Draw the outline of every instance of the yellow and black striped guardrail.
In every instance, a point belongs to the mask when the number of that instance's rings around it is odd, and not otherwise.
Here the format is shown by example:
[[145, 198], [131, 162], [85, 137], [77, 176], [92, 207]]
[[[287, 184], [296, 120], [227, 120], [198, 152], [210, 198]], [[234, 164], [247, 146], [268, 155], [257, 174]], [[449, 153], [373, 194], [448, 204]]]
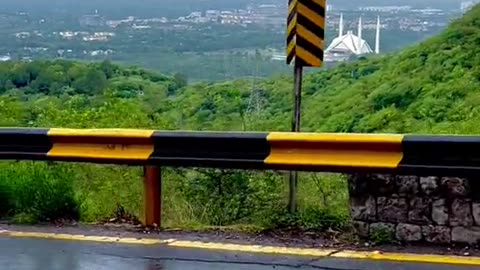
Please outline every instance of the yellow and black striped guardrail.
[[415, 174], [453, 172], [458, 173], [478, 171], [480, 167], [480, 137], [468, 136], [427, 136], [407, 135], [283, 133], [278, 132], [264, 133], [200, 132], [178, 132], [143, 130], [102, 129], [98, 130], [54, 129], [15, 129], [5, 128], [0, 130], [0, 159], [9, 160], [45, 160], [140, 165], [157, 165], [187, 167], [203, 167], [319, 171], [346, 172], [366, 171], [379, 172], [407, 172]]

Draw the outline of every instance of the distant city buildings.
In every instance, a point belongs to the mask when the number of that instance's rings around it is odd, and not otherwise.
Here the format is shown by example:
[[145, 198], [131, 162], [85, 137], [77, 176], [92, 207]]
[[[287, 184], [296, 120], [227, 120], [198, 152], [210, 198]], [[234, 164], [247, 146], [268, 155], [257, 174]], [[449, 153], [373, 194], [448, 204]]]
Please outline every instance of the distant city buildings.
[[358, 9], [361, 11], [380, 12], [388, 12], [390, 13], [403, 12], [411, 10], [412, 8], [413, 7], [407, 5], [405, 6], [375, 6], [359, 7]]
[[105, 19], [101, 16], [97, 14], [93, 15], [85, 15], [80, 18], [79, 22], [81, 26], [88, 27], [95, 27], [104, 26], [105, 24]]
[[[11, 37], [19, 40], [21, 53], [15, 55], [16, 48], [10, 50], [11, 58], [18, 59], [25, 57], [36, 57], [55, 54], [61, 57], [95, 57], [100, 58], [105, 55], [125, 53], [120, 51], [114, 52], [116, 44], [112, 44], [111, 50], [108, 42], [118, 35], [132, 41], [140, 37], [135, 32], [141, 32], [153, 35], [158, 33], [171, 31], [188, 35], [188, 31], [208, 31], [216, 25], [251, 27], [264, 27], [276, 38], [268, 45], [272, 49], [260, 53], [267, 59], [278, 61], [285, 61], [284, 44], [280, 42], [279, 33], [284, 33], [286, 26], [287, 8], [285, 4], [278, 4], [260, 5], [253, 2], [244, 8], [227, 10], [213, 9], [192, 11], [177, 18], [156, 17], [152, 18], [138, 18], [130, 15], [124, 18], [106, 18], [97, 11], [78, 17], [78, 25], [71, 25], [67, 27], [85, 27], [71, 31], [67, 28], [58, 32], [50, 32], [47, 27], [55, 21], [55, 17], [36, 18], [30, 22], [25, 19], [23, 13], [13, 14], [0, 14], [0, 23], [5, 25], [25, 22], [35, 26], [11, 32]], [[380, 30], [390, 36], [403, 32], [417, 32], [417, 36], [424, 36], [421, 32], [430, 33], [446, 26], [450, 18], [461, 14], [458, 10], [465, 12], [477, 4], [480, 0], [462, 0], [461, 5], [454, 10], [426, 9], [416, 9], [409, 6], [365, 6], [358, 8], [346, 8], [340, 5], [327, 5], [327, 15], [326, 38], [327, 42], [331, 42], [325, 51], [325, 63], [332, 62], [345, 61], [355, 56], [380, 53]], [[24, 44], [41, 44], [49, 39], [62, 39], [77, 43], [88, 43], [88, 50], [63, 48], [57, 51], [58, 48], [48, 50], [44, 48], [31, 45], [22, 50]], [[394, 47], [386, 42], [383, 48], [390, 50]], [[347, 30], [357, 28], [357, 19], [359, 27], [357, 31]], [[375, 41], [373, 43], [373, 33], [376, 33]], [[148, 41], [140, 39], [139, 43]], [[381, 22], [377, 15], [381, 15]], [[70, 44], [70, 42], [65, 42], [61, 44]], [[243, 31], [237, 29], [231, 31]], [[109, 30], [103, 28], [108, 26]]]
[[[105, 25], [112, 28], [116, 28], [122, 25], [137, 30], [153, 29], [152, 28], [167, 30], [190, 29], [190, 27], [179, 25], [212, 24], [237, 25], [246, 27], [252, 25], [282, 29], [286, 25], [287, 8], [285, 5], [275, 4], [249, 4], [244, 9], [224, 10], [211, 9], [202, 11], [193, 11], [189, 14], [175, 18], [164, 18], [166, 17], [146, 19], [135, 18], [131, 16], [125, 19], [119, 20], [105, 20], [98, 14], [98, 10], [94, 15], [85, 15], [80, 18], [81, 25], [86, 26], [101, 26]], [[415, 9], [408, 5], [388, 6], [363, 6], [351, 12], [372, 13], [382, 13], [382, 17], [386, 19], [384, 23], [391, 27], [396, 27], [403, 31], [428, 31], [430, 26], [442, 26], [437, 22], [431, 22], [419, 21], [418, 18], [422, 16], [441, 16], [445, 11], [438, 9]], [[337, 16], [342, 8], [328, 4], [326, 8], [329, 11], [328, 16]], [[467, 9], [480, 0], [467, 0], [462, 5], [462, 9]], [[373, 26], [366, 23], [365, 28], [369, 29]], [[348, 12], [348, 10], [344, 10], [341, 12]]]
[[110, 49], [106, 49], [108, 50], [95, 50], [88, 52], [84, 51], [84, 54], [89, 54], [89, 55], [94, 57], [97, 56], [102, 56], [114, 54], [114, 51]]
[[109, 32], [96, 32], [93, 34], [82, 37], [83, 41], [107, 41], [111, 39], [111, 38], [115, 36], [115, 33]]
[[48, 48], [42, 47], [26, 47], [22, 48], [26, 51], [27, 51], [31, 53], [36, 53], [48, 51]]
[[57, 35], [64, 39], [71, 40], [78, 38], [80, 38], [84, 41], [90, 42], [91, 41], [107, 41], [109, 40], [116, 35], [115, 33], [111, 32], [96, 32], [92, 33], [84, 31], [80, 31], [76, 32], [72, 31], [63, 31], [61, 32], [53, 32], [54, 37], [55, 36]]
[[3, 62], [12, 60], [12, 57], [9, 55], [0, 55], [0, 62]]
[[[106, 23], [107, 26], [114, 28], [118, 27], [120, 25], [125, 24], [129, 25], [133, 24], [136, 20], [135, 17], [131, 16], [130, 16], [125, 19], [121, 20], [107, 20]], [[140, 21], [137, 22], [141, 22], [141, 19]]]
[[257, 5], [259, 6], [248, 5], [245, 9], [229, 10], [206, 10], [204, 14], [199, 11], [195, 11], [186, 16], [180, 17], [174, 20], [176, 22], [200, 24], [205, 23], [217, 23], [229, 25], [240, 25], [245, 26], [253, 24], [256, 24], [268, 26], [278, 26], [283, 27], [285, 23], [286, 8], [282, 6], [271, 4]]
[[16, 38], [21, 39], [29, 38], [31, 36], [30, 32], [20, 32], [15, 34]]
[[100, 15], [98, 10], [95, 10], [95, 13], [91, 15], [84, 15], [80, 17], [79, 22], [81, 26], [86, 27], [93, 27], [104, 26], [106, 21], [105, 18]]

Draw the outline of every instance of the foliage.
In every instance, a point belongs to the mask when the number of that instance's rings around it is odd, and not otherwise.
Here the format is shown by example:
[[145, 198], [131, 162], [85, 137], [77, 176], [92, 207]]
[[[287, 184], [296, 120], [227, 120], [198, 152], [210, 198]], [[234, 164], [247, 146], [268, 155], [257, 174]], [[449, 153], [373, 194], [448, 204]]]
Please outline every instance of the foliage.
[[348, 216], [338, 212], [331, 208], [323, 208], [311, 206], [297, 213], [290, 213], [283, 208], [279, 208], [269, 216], [266, 218], [264, 227], [274, 229], [300, 229], [312, 231], [341, 230], [346, 230], [348, 223]]
[[377, 245], [391, 244], [394, 240], [395, 236], [393, 231], [387, 228], [379, 228], [372, 231], [370, 236], [370, 240]]
[[188, 81], [187, 77], [183, 74], [179, 73], [176, 73], [174, 76], [174, 81], [176, 85], [177, 88], [182, 88], [188, 85]]
[[18, 224], [25, 225], [23, 224], [33, 225], [37, 224], [39, 221], [37, 215], [36, 215], [32, 213], [21, 212], [19, 213], [14, 215], [9, 221], [11, 224]]
[[24, 163], [13, 166], [10, 164], [3, 164], [0, 176], [0, 182], [7, 183], [12, 191], [11, 201], [14, 207], [14, 213], [27, 215], [41, 221], [54, 220], [60, 218], [65, 218], [78, 219], [78, 215], [77, 202], [74, 197], [74, 193], [72, 183], [68, 177], [69, 171], [64, 167], [59, 167], [54, 169], [50, 169], [47, 164], [42, 163], [34, 164]]
[[187, 199], [192, 205], [196, 205], [194, 212], [203, 222], [215, 225], [230, 225], [236, 222], [244, 220], [250, 217], [255, 213], [259, 213], [268, 208], [280, 200], [278, 189], [279, 179], [273, 173], [256, 174], [252, 172], [247, 172], [227, 170], [198, 170], [194, 176], [188, 177], [184, 184], [183, 190]]
[[0, 218], [8, 213], [11, 208], [12, 210], [12, 194], [10, 188], [10, 186], [5, 183], [1, 182], [0, 183]]

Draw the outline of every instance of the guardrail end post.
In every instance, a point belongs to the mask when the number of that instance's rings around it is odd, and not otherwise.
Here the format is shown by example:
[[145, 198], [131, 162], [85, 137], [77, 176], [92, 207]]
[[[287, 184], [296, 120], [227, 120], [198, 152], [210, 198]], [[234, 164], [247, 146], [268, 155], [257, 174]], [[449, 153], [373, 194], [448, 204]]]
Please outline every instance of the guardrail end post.
[[158, 166], [145, 166], [144, 169], [144, 225], [146, 226], [161, 227], [161, 168]]

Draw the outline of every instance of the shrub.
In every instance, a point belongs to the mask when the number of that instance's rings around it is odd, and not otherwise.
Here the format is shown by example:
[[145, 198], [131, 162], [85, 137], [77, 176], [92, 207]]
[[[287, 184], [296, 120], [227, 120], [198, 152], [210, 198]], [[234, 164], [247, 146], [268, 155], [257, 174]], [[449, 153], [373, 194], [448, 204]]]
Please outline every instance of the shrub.
[[380, 228], [373, 230], [370, 237], [370, 240], [374, 243], [378, 245], [389, 244], [393, 242], [395, 238], [394, 233], [390, 230], [386, 228]]
[[301, 212], [300, 218], [301, 218], [302, 227], [307, 230], [324, 231], [329, 229], [338, 230], [344, 230], [348, 224], [349, 218], [346, 216], [338, 212], [334, 212], [327, 208], [327, 209], [310, 207]]
[[12, 209], [12, 196], [10, 186], [9, 186], [4, 182], [0, 182], [0, 218], [4, 216], [9, 213]]
[[332, 211], [329, 209], [325, 209], [313, 207], [310, 207], [293, 214], [282, 208], [277, 209], [277, 211], [267, 217], [264, 226], [270, 229], [296, 229], [314, 231], [325, 231], [329, 229], [338, 230], [344, 230], [347, 226], [349, 221], [349, 217]]
[[279, 187], [277, 179], [274, 174], [265, 173], [263, 174], [250, 172], [231, 170], [209, 170], [198, 170], [193, 177], [187, 177], [184, 182], [183, 189], [186, 198], [190, 204], [194, 206], [194, 213], [205, 223], [209, 225], [230, 225], [235, 222], [243, 220], [250, 220], [259, 216], [263, 216], [264, 212], [277, 202], [280, 194], [274, 191]]
[[0, 181], [10, 182], [12, 187], [12, 194], [14, 210], [14, 214], [25, 214], [30, 217], [33, 216], [40, 221], [47, 221], [62, 218], [78, 219], [79, 215], [78, 210], [78, 206], [74, 196], [73, 185], [70, 175], [69, 167], [61, 165], [49, 165], [45, 163], [34, 163], [28, 162], [7, 166], [0, 176]]

